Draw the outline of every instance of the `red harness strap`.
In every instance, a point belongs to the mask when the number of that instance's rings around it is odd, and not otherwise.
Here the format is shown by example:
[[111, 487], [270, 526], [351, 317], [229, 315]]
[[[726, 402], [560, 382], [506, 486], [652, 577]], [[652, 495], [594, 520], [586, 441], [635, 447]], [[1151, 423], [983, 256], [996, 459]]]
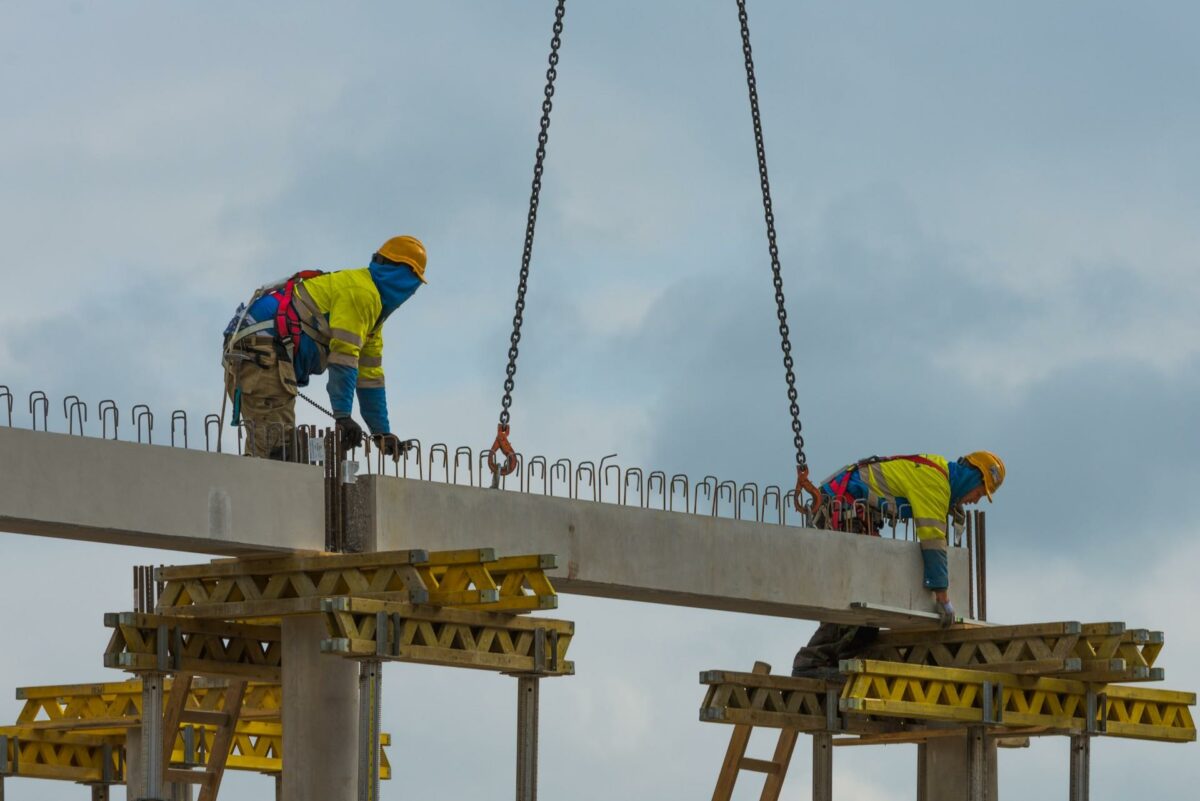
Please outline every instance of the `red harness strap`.
[[836, 529], [840, 523], [842, 502], [847, 502], [852, 506], [855, 499], [846, 491], [853, 473], [861, 467], [893, 460], [905, 460], [921, 465], [932, 467], [942, 474], [948, 480], [948, 472], [942, 465], [923, 456], [912, 454], [886, 457], [872, 457], [861, 460], [845, 470], [843, 474], [828, 484], [838, 502], [832, 506], [831, 515], [832, 524]]
[[278, 306], [275, 317], [276, 335], [293, 358], [302, 333], [302, 327], [299, 315], [294, 305], [294, 291], [297, 284], [301, 281], [324, 274], [319, 270], [308, 270], [298, 272], [289, 279], [282, 288], [272, 293], [278, 302]]

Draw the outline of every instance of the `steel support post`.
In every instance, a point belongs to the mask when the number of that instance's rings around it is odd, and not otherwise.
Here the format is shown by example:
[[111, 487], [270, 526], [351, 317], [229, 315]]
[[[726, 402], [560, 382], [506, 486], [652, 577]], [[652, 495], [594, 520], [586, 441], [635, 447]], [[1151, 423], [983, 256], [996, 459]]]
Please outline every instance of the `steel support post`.
[[0, 801], [4, 801], [4, 795], [5, 797], [4, 788], [5, 780], [4, 775], [0, 774]]
[[928, 767], [927, 763], [929, 758], [927, 742], [919, 742], [917, 748], [917, 784], [916, 801], [929, 801], [928, 772]]
[[516, 801], [537, 801], [537, 767], [539, 700], [539, 678], [535, 676], [518, 676]]
[[833, 755], [832, 732], [817, 732], [812, 735], [813, 752], [812, 793], [812, 801], [833, 801], [832, 781]]
[[1091, 736], [1086, 734], [1075, 734], [1070, 737], [1070, 782], [1069, 797], [1070, 801], [1088, 801], [1090, 790], [1090, 752]]
[[161, 801], [163, 789], [163, 772], [164, 766], [163, 743], [163, 691], [165, 674], [160, 672], [150, 672], [142, 674], [142, 726], [140, 747], [141, 764], [144, 780], [142, 801]]
[[277, 775], [274, 777], [275, 795], [275, 801], [283, 801], [283, 780], [281, 775]]
[[110, 795], [108, 785], [91, 785], [91, 801], [109, 801]]
[[382, 660], [362, 660], [359, 669], [358, 801], [378, 801], [379, 796], [381, 691], [382, 687]]
[[980, 726], [972, 726], [968, 728], [967, 739], [967, 801], [987, 801], [987, 788], [988, 784], [987, 765], [986, 732], [985, 728]]

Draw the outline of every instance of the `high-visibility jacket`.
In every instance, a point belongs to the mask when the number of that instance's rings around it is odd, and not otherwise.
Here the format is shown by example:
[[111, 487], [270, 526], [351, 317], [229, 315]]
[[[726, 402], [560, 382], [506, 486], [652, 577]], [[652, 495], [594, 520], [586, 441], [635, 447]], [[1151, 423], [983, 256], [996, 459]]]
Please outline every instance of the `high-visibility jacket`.
[[[329, 395], [333, 412], [339, 416], [351, 414], [356, 390], [363, 416], [373, 434], [389, 433], [383, 364], [383, 324], [389, 315], [412, 295], [421, 283], [409, 266], [373, 262], [369, 268], [343, 270], [309, 277], [295, 284], [292, 301], [301, 329], [300, 341], [292, 343], [291, 354], [299, 387], [307, 386], [310, 376], [329, 371]], [[266, 294], [259, 298], [242, 318], [242, 330], [257, 329], [264, 335], [277, 335], [274, 323], [279, 301], [273, 294]]]
[[951, 503], [950, 464], [945, 457], [935, 454], [918, 454], [867, 460], [846, 466], [823, 484], [822, 489], [834, 498], [848, 493], [860, 500], [865, 500], [874, 508], [892, 512], [913, 520], [926, 568], [924, 585], [929, 589], [944, 589], [948, 586], [947, 563], [948, 528], [947, 523]]

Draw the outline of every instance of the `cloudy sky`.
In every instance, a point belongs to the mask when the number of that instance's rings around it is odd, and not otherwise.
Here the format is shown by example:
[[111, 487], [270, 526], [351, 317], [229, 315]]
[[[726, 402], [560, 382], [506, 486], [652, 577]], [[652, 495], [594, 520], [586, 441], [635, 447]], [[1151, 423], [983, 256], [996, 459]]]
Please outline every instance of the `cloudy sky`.
[[[1001, 621], [1118, 620], [1168, 632], [1161, 664], [1173, 689], [1200, 688], [1200, 627], [1195, 618], [1200, 530], [1186, 497], [1197, 480], [1200, 372], [1199, 107], [1194, 99], [1200, 9], [1189, 3], [751, 2], [751, 19], [808, 453], [816, 473], [871, 453], [994, 449], [1006, 459], [1010, 477], [990, 512], [990, 612]], [[27, 393], [49, 392], [52, 430], [64, 428], [59, 399], [72, 392], [94, 403], [151, 404], [163, 438], [170, 410], [185, 409], [196, 422], [220, 405], [219, 332], [252, 287], [299, 269], [359, 267], [388, 235], [414, 233], [428, 245], [430, 283], [388, 323], [385, 361], [394, 429], [427, 442], [488, 445], [498, 410], [553, 3], [541, 2], [350, 3], [0, 2], [0, 204], [6, 320], [0, 340], [0, 380], [17, 394], [14, 424], [28, 427]], [[708, 0], [573, 0], [568, 11], [513, 414], [514, 440], [524, 452], [591, 460], [615, 451], [623, 464], [773, 483], [788, 481], [791, 442], [734, 2]], [[710, 793], [729, 730], [696, 722], [702, 668], [746, 669], [756, 657], [783, 669], [813, 624], [565, 597], [559, 611], [578, 622], [577, 677], [543, 687], [543, 797], [696, 799]], [[8, 647], [0, 663], [0, 687], [119, 678], [100, 667], [102, 611], [128, 607], [128, 565], [196, 557], [0, 535], [0, 576], [7, 598], [40, 611], [9, 616]], [[508, 678], [389, 666], [384, 719], [411, 797], [511, 793], [515, 689]], [[1094, 745], [1093, 799], [1183, 797], [1200, 779], [1193, 747], [1104, 740]], [[914, 746], [838, 750], [837, 797], [884, 801], [912, 798]], [[1067, 793], [1067, 742], [1055, 738], [1000, 757], [1004, 798], [1055, 799]], [[78, 799], [80, 787], [9, 781], [13, 799]], [[229, 799], [262, 798], [270, 786], [258, 776], [230, 776]], [[809, 760], [798, 756], [784, 798], [808, 799]], [[8, 695], [0, 719], [16, 717]], [[752, 780], [737, 797], [758, 797]]]

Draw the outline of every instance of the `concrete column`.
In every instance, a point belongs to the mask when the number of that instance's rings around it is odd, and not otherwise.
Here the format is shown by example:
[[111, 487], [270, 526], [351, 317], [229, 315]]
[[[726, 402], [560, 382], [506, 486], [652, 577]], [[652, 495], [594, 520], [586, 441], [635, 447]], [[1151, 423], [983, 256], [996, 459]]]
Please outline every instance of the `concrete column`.
[[143, 730], [139, 728], [130, 728], [126, 736], [126, 796], [129, 801], [138, 801], [145, 798], [160, 798], [164, 801], [190, 801], [193, 797], [193, 787], [188, 784], [163, 783], [160, 796], [151, 796], [147, 795], [143, 748]]
[[[975, 801], [975, 797], [968, 795], [972, 766], [970, 758], [969, 737], [948, 736], [931, 739], [918, 749], [918, 787], [917, 798], [923, 801]], [[984, 801], [998, 801], [997, 754], [995, 742], [987, 736], [977, 745], [982, 754], [982, 759], [979, 763], [983, 771], [982, 788]]]
[[532, 676], [519, 676], [518, 682], [516, 801], [537, 801], [537, 786], [538, 728], [540, 679]]
[[1090, 790], [1090, 749], [1091, 737], [1086, 734], [1079, 734], [1070, 736], [1070, 774], [1069, 797], [1070, 801], [1088, 801]]
[[812, 795], [813, 801], [833, 801], [832, 780], [832, 757], [833, 753], [832, 734], [828, 732], [817, 732], [812, 735], [813, 752]]
[[354, 798], [357, 790], [358, 724], [358, 665], [353, 661], [320, 653], [320, 641], [328, 636], [320, 615], [283, 617], [282, 630], [283, 662], [283, 781], [289, 801], [324, 801]]

